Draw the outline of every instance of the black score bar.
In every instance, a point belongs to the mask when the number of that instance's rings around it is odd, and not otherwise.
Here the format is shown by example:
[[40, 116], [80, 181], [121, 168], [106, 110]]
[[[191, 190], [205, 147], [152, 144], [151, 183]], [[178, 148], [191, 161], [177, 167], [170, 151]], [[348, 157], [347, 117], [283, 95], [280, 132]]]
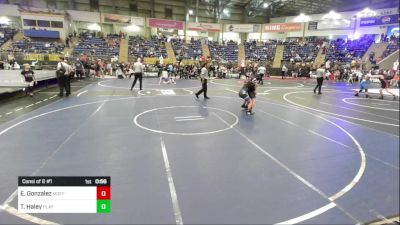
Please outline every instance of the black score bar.
[[18, 186], [75, 186], [111, 186], [111, 178], [108, 176], [88, 176], [84, 177], [78, 176], [18, 176]]

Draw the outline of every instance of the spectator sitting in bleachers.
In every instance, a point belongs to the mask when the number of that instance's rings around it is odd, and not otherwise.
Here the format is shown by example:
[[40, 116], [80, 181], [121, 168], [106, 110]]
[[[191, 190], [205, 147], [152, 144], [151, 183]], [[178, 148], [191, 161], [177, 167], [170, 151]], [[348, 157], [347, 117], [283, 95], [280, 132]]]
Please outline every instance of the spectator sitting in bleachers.
[[37, 53], [56, 54], [62, 52], [64, 49], [64, 45], [58, 42], [52, 42], [32, 41], [29, 39], [23, 39], [25, 40], [17, 41], [13, 42], [12, 47], [11, 45], [7, 51], [9, 52], [13, 52], [32, 53]]
[[16, 34], [17, 30], [9, 27], [8, 26], [0, 25], [0, 46], [1, 46], [9, 40], [11, 39], [12, 40], [14, 35]]
[[95, 35], [89, 32], [81, 32], [79, 35], [79, 39], [77, 44], [76, 45], [73, 54], [78, 55], [84, 53], [91, 55], [93, 55], [103, 57], [113, 57], [119, 54], [119, 38], [113, 35], [108, 34], [107, 38], [103, 38], [95, 37]]
[[[351, 62], [353, 58], [361, 58], [368, 49], [370, 46], [374, 41], [374, 35], [364, 35], [364, 36], [357, 40], [350, 40], [340, 39], [334, 40], [330, 42], [330, 45], [327, 50], [327, 58], [334, 59], [344, 63]], [[350, 53], [351, 57], [348, 57]]]
[[129, 47], [129, 54], [132, 55], [136, 55], [141, 58], [148, 57], [160, 57], [161, 55], [165, 58], [167, 57], [167, 53], [165, 47], [164, 48], [164, 43], [166, 39], [165, 37], [152, 36], [150, 40], [145, 40], [144, 38], [136, 36], [134, 37], [130, 36], [128, 41]]
[[400, 37], [397, 37], [393, 35], [390, 38], [390, 42], [389, 44], [385, 50], [382, 56], [382, 58], [384, 58], [390, 55], [394, 52], [398, 50], [399, 48], [399, 43]]
[[238, 44], [231, 40], [226, 43], [226, 46], [224, 41], [222, 45], [218, 44], [220, 43], [209, 41], [208, 43], [210, 51], [211, 57], [212, 59], [220, 61], [220, 60], [224, 60], [230, 62], [237, 62], [238, 58]]

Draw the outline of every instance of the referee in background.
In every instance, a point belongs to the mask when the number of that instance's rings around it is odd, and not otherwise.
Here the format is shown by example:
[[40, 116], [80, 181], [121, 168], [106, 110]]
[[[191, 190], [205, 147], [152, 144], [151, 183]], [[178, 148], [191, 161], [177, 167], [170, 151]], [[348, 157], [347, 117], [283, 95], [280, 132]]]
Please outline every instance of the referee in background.
[[135, 77], [130, 90], [132, 91], [138, 79], [139, 79], [139, 82], [140, 90], [142, 90], [142, 85], [143, 71], [144, 67], [142, 63], [141, 62], [141, 58], [138, 58], [136, 63], [134, 63], [133, 68], [134, 75]]
[[204, 63], [202, 69], [201, 68], [200, 78], [202, 85], [202, 89], [199, 90], [195, 95], [198, 100], [201, 93], [204, 93], [204, 99], [210, 99], [207, 95], [207, 79], [209, 78], [208, 75], [208, 71], [206, 67], [207, 65], [207, 63]]
[[316, 94], [316, 91], [318, 87], [318, 95], [319, 95], [323, 94], [321, 93], [321, 89], [325, 75], [325, 73], [324, 64], [321, 64], [319, 68], [318, 68], [316, 72], [316, 76], [317, 84], [314, 89], [314, 94]]

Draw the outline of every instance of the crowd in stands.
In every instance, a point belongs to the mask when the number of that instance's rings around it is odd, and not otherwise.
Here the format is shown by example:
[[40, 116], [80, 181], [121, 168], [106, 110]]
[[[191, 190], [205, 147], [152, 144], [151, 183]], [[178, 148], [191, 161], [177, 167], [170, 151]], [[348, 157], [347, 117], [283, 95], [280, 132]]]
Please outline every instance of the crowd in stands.
[[[11, 45], [7, 48], [1, 48], [1, 51], [5, 51], [9, 53], [33, 53], [37, 54], [42, 53], [48, 54], [59, 53], [64, 50], [65, 45], [58, 41], [40, 40], [33, 40], [30, 38], [25, 37], [23, 40], [13, 41]], [[0, 46], [1, 46], [10, 39], [13, 40], [13, 36], [17, 33], [17, 30], [15, 29], [0, 25]]]
[[172, 38], [170, 41], [176, 58], [177, 60], [188, 59], [189, 57], [186, 51], [186, 48], [182, 39], [180, 38]]
[[129, 55], [133, 55], [137, 56], [141, 58], [148, 57], [157, 57], [157, 58], [161, 56], [164, 58], [168, 57], [167, 56], [167, 52], [165, 48], [165, 42], [167, 41], [165, 37], [161, 36], [161, 37], [154, 35], [148, 40], [144, 39], [143, 37], [135, 36], [130, 36], [128, 41], [129, 47]]
[[187, 52], [188, 54], [188, 58], [195, 59], [199, 59], [202, 55], [202, 45], [200, 40], [193, 40], [193, 38], [188, 46]]
[[92, 56], [103, 57], [116, 57], [119, 53], [119, 35], [115, 34], [109, 34], [105, 37], [96, 37], [95, 33], [85, 32], [80, 32], [78, 41], [74, 49], [73, 53], [74, 55], [85, 54]]
[[386, 34], [382, 33], [380, 36], [380, 41], [381, 43], [388, 42], [392, 42], [396, 41], [397, 38], [397, 43], [399, 38], [398, 33], [397, 36], [394, 34], [393, 34], [389, 36]]
[[14, 35], [16, 34], [17, 30], [9, 27], [0, 25], [0, 46], [1, 46], [6, 42], [11, 39], [12, 40]]
[[13, 42], [11, 46], [7, 49], [5, 49], [9, 52], [15, 52], [39, 54], [57, 54], [61, 53], [64, 49], [65, 45], [58, 41], [34, 41], [29, 38], [26, 38], [23, 40]]
[[391, 36], [389, 44], [383, 53], [382, 58], [384, 58], [390, 55], [399, 49], [399, 45], [400, 37], [395, 37], [394, 35], [392, 36]]
[[221, 61], [221, 60], [229, 62], [237, 62], [238, 58], [238, 43], [231, 40], [225, 43], [224, 40], [221, 45], [217, 42], [209, 41], [208, 44], [210, 52], [212, 59]]
[[197, 40], [191, 39], [190, 43], [186, 44], [184, 43], [182, 39], [178, 38], [180, 39], [175, 38], [170, 40], [171, 43], [177, 60], [188, 59], [199, 60], [202, 56], [203, 55], [202, 50], [202, 44], [200, 40]]
[[245, 49], [246, 59], [250, 60], [254, 62], [263, 61], [271, 61], [274, 59], [276, 47], [276, 41], [261, 42], [259, 41], [253, 41], [247, 42], [247, 40], [244, 44]]
[[298, 43], [294, 42], [284, 43], [284, 51], [282, 60], [284, 61], [305, 62], [313, 62], [318, 52], [321, 45], [320, 43], [311, 41], [305, 41], [307, 42], [302, 42]]
[[336, 40], [332, 40], [328, 46], [326, 58], [331, 59], [337, 60], [340, 62], [347, 63], [351, 62], [354, 58], [361, 58], [368, 49], [373, 42], [374, 44], [374, 35], [365, 35], [359, 39], [355, 40], [345, 39], [340, 38]]

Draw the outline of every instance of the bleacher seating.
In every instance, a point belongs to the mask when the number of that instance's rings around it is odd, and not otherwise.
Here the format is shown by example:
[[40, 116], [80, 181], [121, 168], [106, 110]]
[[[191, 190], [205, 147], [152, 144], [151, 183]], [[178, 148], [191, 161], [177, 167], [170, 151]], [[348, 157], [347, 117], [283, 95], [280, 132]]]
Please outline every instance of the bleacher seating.
[[186, 58], [193, 59], [200, 58], [202, 55], [202, 51], [201, 42], [198, 40], [194, 40], [196, 41], [192, 41], [188, 46], [187, 55], [189, 56]]
[[368, 49], [373, 42], [374, 42], [374, 35], [366, 35], [357, 40], [349, 40], [339, 39], [331, 41], [327, 51], [327, 59], [338, 60], [338, 61], [348, 63], [352, 61], [353, 59], [358, 57], [361, 58]]
[[187, 51], [188, 49], [187, 45], [185, 45], [181, 39], [171, 39], [170, 41], [173, 49], [174, 51], [175, 56], [177, 60], [187, 59], [191, 58], [188, 55]]
[[250, 42], [245, 42], [244, 45], [245, 49], [246, 59], [253, 61], [270, 61], [274, 58], [276, 47], [276, 43], [274, 42], [259, 42], [254, 41]]
[[191, 43], [187, 44], [185, 44], [179, 39], [171, 39], [170, 41], [173, 47], [174, 52], [178, 59], [199, 59], [202, 55], [202, 50], [201, 41], [197, 40], [191, 40]]
[[389, 44], [385, 50], [382, 56], [382, 58], [384, 58], [390, 55], [399, 49], [399, 38], [400, 40], [399, 36], [398, 38], [394, 38]]
[[73, 52], [74, 55], [83, 54], [83, 53], [94, 56], [101, 57], [113, 57], [118, 55], [119, 53], [119, 39], [118, 35], [109, 35], [105, 38], [100, 38], [92, 36], [91, 34], [86, 32], [87, 33], [80, 33], [79, 38], [78, 43], [77, 43]]
[[6, 27], [1, 27], [0, 25], [0, 46], [1, 46], [16, 34], [17, 30], [12, 28]]
[[26, 40], [17, 41], [13, 42], [11, 48], [7, 49], [8, 52], [14, 52], [33, 53], [37, 53], [54, 54], [59, 53], [63, 51], [65, 47], [64, 44], [57, 42], [34, 41], [32, 41], [28, 40], [24, 39]]
[[292, 59], [296, 62], [313, 62], [316, 57], [318, 52], [317, 45], [315, 42], [308, 42], [304, 43], [284, 43], [284, 49], [283, 58], [281, 58], [285, 61], [289, 61], [291, 59]]
[[216, 42], [208, 41], [210, 42], [208, 42], [211, 55], [211, 58], [217, 60], [221, 60], [221, 59], [225, 60], [229, 62], [237, 62], [238, 58], [238, 46], [236, 42], [230, 41], [225, 44], [227, 45], [221, 45]]
[[158, 38], [154, 35], [150, 40], [146, 40], [141, 37], [137, 37], [137, 36], [133, 37], [131, 36], [128, 43], [129, 45], [129, 55], [136, 55], [142, 58], [145, 57], [158, 57], [163, 56], [163, 58], [167, 58], [167, 52], [163, 43], [164, 39]]

